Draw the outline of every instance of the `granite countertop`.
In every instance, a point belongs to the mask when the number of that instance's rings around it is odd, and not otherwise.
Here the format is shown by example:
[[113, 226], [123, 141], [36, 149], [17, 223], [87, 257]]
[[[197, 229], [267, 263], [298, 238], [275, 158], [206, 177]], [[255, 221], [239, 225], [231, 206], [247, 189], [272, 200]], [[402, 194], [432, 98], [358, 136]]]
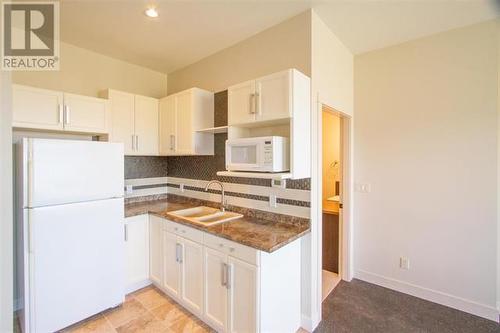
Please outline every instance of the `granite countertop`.
[[[148, 213], [213, 234], [250, 247], [270, 253], [310, 232], [310, 223], [303, 223], [283, 222], [278, 220], [280, 215], [275, 214], [277, 220], [273, 219], [264, 219], [248, 216], [247, 214], [242, 218], [210, 226], [205, 226], [171, 216], [167, 212], [199, 206], [199, 202], [191, 202], [187, 201], [181, 202], [174, 200], [166, 199], [158, 200], [144, 201], [125, 204], [125, 217], [129, 217]], [[273, 213], [267, 216], [273, 216]]]

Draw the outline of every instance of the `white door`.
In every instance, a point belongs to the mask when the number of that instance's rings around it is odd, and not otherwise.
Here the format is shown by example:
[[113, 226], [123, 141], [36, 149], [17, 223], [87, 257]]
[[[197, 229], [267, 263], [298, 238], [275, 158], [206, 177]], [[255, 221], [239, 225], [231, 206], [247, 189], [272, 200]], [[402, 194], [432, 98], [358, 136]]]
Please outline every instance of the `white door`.
[[256, 99], [255, 92], [255, 81], [251, 80], [228, 88], [228, 125], [232, 125], [250, 123], [255, 121], [255, 106]]
[[136, 149], [135, 155], [158, 155], [158, 138], [158, 100], [154, 98], [135, 95], [135, 129], [136, 141], [135, 143]]
[[106, 101], [105, 99], [64, 93], [64, 124], [65, 122], [64, 129], [68, 131], [95, 133], [108, 133], [108, 115]]
[[258, 332], [257, 317], [257, 312], [258, 300], [257, 296], [258, 284], [258, 268], [255, 266], [232, 257], [228, 257], [229, 277], [228, 281], [229, 299], [229, 318], [228, 322], [229, 327], [228, 331], [232, 333]]
[[228, 302], [226, 283], [227, 277], [226, 270], [227, 266], [226, 259], [226, 255], [220, 252], [205, 247], [204, 252], [204, 264], [205, 268], [204, 283], [204, 291], [205, 295], [204, 300], [204, 319], [208, 322], [218, 331], [226, 331], [227, 323], [227, 300]]
[[176, 136], [176, 142], [175, 142], [177, 154], [194, 154], [193, 140], [193, 136], [194, 136], [192, 124], [193, 123], [192, 118], [193, 105], [192, 100], [193, 95], [191, 91], [187, 91], [176, 95], [177, 102], [176, 103], [176, 115], [177, 119], [176, 129], [177, 127]]
[[160, 100], [159, 115], [159, 124], [160, 138], [159, 142], [160, 152], [161, 155], [171, 155], [175, 153], [176, 125], [176, 96], [170, 96]]
[[126, 292], [129, 293], [143, 287], [148, 284], [149, 276], [149, 223], [148, 214], [125, 218], [125, 232], [126, 254]]
[[124, 187], [123, 148], [122, 144], [104, 142], [69, 140], [39, 139], [23, 139], [23, 155], [27, 166], [24, 180], [28, 186], [25, 192], [25, 206], [32, 207], [104, 199], [123, 196]]
[[163, 251], [162, 247], [163, 229], [163, 219], [153, 216], [149, 216], [149, 220], [150, 254], [150, 273], [149, 273], [151, 281], [160, 287], [162, 285], [163, 267]]
[[63, 93], [61, 92], [13, 84], [12, 89], [13, 127], [38, 129], [59, 130], [63, 130]]
[[53, 332], [75, 323], [123, 302], [125, 286], [124, 282], [124, 237], [123, 198], [27, 209], [28, 243], [26, 247], [29, 257], [29, 267], [27, 273], [30, 278], [30, 288], [25, 298], [30, 298], [31, 306], [25, 306], [25, 310], [32, 312], [27, 316], [31, 319], [29, 332]]
[[203, 246], [199, 244], [183, 238], [178, 237], [178, 242], [182, 245], [181, 266], [181, 298], [185, 306], [189, 308], [195, 315], [202, 315], [203, 297]]
[[168, 294], [176, 299], [180, 299], [180, 265], [179, 261], [180, 255], [180, 246], [177, 241], [177, 236], [174, 234], [165, 231], [163, 234], [163, 267], [164, 271], [163, 276], [163, 285]]
[[120, 142], [124, 144], [124, 151], [126, 155], [134, 154], [135, 149], [134, 124], [134, 95], [132, 94], [122, 92], [113, 90], [108, 90], [108, 96], [110, 104], [111, 114], [111, 142]]
[[257, 120], [270, 120], [287, 118], [291, 117], [291, 98], [290, 91], [291, 79], [290, 72], [289, 70], [263, 77], [256, 80], [256, 91], [257, 95], [256, 100], [257, 101], [256, 108]]

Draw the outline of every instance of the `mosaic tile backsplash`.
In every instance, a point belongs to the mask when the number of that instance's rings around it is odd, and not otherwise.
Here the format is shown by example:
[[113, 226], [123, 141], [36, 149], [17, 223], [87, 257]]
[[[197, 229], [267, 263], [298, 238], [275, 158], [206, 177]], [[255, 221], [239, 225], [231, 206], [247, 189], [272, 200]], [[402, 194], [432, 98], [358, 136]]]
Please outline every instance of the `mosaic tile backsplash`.
[[125, 156], [124, 162], [125, 170], [124, 168], [125, 179], [143, 178], [162, 177], [167, 176], [167, 157], [151, 156]]

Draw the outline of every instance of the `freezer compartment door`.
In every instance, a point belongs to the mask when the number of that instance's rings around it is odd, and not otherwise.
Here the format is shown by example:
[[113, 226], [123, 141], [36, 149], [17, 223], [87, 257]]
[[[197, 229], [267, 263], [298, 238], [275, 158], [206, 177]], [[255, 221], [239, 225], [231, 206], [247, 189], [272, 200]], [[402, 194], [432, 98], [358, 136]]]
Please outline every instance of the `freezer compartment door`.
[[123, 302], [125, 286], [124, 275], [124, 213], [123, 198], [28, 209], [29, 234], [28, 238], [29, 274], [30, 278], [28, 315], [30, 332], [54, 332]]
[[124, 167], [123, 144], [102, 142], [88, 141], [41, 139], [26, 139], [25, 143], [29, 146], [22, 149], [28, 154], [26, 159], [28, 164], [27, 173], [27, 189], [28, 199], [27, 207], [34, 207], [97, 200], [124, 196]]

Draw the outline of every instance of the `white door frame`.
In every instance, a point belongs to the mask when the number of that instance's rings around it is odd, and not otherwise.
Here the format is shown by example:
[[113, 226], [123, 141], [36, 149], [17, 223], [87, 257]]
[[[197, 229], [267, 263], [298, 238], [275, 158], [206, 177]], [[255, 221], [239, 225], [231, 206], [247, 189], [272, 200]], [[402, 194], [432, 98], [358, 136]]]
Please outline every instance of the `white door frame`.
[[0, 154], [2, 162], [0, 166], [0, 269], [0, 331], [5, 332], [9, 332], [13, 331], [13, 242], [13, 207], [12, 188], [13, 184], [12, 177], [12, 133], [11, 86], [11, 76], [10, 72], [0, 72]]
[[342, 119], [341, 123], [343, 136], [341, 141], [343, 145], [341, 158], [343, 163], [342, 176], [343, 181], [342, 188], [342, 205], [343, 203], [342, 220], [338, 222], [342, 225], [341, 236], [342, 243], [340, 253], [340, 271], [342, 280], [351, 281], [353, 277], [352, 235], [353, 224], [353, 120], [351, 116], [323, 102], [318, 98], [316, 105], [316, 127], [312, 132], [317, 134], [315, 138], [313, 134], [313, 143], [317, 148], [317, 159], [313, 158], [312, 167], [311, 190], [316, 192], [311, 197], [316, 203], [311, 202], [311, 211], [312, 223], [316, 224], [317, 232], [313, 234], [312, 246], [316, 248], [310, 250], [317, 255], [312, 258], [317, 262], [310, 266], [313, 268], [312, 276], [313, 292], [316, 295], [312, 297], [312, 328], [315, 328], [321, 319], [322, 287], [322, 187], [322, 164], [323, 160], [322, 151], [322, 141], [323, 137], [322, 128], [322, 118], [323, 106], [336, 111]]

